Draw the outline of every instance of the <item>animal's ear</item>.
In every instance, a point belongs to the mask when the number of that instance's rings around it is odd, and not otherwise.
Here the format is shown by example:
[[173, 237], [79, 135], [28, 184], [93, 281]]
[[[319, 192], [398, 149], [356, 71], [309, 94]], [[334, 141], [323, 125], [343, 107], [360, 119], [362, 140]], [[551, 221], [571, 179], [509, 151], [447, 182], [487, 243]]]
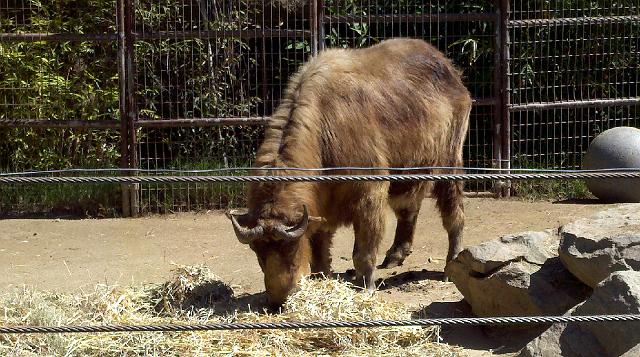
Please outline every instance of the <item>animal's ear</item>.
[[313, 216], [309, 216], [309, 221], [312, 222], [321, 223], [325, 223], [328, 221], [323, 217]]

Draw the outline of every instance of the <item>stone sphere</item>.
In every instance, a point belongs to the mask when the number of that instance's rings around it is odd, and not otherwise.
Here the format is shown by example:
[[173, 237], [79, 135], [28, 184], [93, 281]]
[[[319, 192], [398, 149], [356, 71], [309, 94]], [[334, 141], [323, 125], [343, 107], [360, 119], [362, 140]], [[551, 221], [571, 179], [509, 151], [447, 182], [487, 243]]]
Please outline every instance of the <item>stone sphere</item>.
[[[640, 129], [629, 127], [617, 127], [605, 131], [597, 136], [591, 143], [583, 160], [583, 169], [588, 170], [614, 168], [640, 168]], [[586, 184], [591, 193], [603, 201], [612, 202], [640, 202], [640, 179], [593, 179], [586, 180]]]

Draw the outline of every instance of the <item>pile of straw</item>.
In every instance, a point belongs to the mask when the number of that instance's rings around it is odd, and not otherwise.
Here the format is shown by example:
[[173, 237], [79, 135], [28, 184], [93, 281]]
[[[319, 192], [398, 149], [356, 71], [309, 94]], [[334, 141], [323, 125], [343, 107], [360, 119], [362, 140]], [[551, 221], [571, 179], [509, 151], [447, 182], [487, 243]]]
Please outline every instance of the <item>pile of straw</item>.
[[[291, 296], [281, 313], [234, 312], [221, 316], [205, 304], [226, 303], [232, 306], [234, 299], [232, 289], [204, 267], [179, 267], [174, 271], [176, 276], [167, 283], [134, 288], [98, 285], [92, 294], [69, 295], [23, 289], [1, 297], [0, 325], [44, 325], [159, 324], [175, 323], [190, 324], [229, 322], [262, 322], [324, 320], [409, 319], [410, 313], [402, 305], [383, 302], [374, 295], [360, 293], [344, 282], [329, 279], [315, 280], [307, 279], [302, 282], [300, 291]], [[19, 356], [98, 356], [121, 355], [187, 356], [216, 355], [245, 356], [324, 355], [371, 356], [448, 356], [459, 355], [460, 349], [436, 342], [439, 328], [399, 327], [395, 328], [351, 329], [275, 330], [130, 333], [0, 335], [0, 355]]]

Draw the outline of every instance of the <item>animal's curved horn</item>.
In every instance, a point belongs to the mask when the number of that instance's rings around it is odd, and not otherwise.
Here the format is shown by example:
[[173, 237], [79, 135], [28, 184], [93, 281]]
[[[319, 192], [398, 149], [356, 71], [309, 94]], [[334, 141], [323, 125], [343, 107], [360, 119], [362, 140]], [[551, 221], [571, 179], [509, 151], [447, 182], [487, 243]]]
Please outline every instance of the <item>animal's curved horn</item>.
[[292, 241], [300, 238], [304, 233], [307, 229], [309, 221], [309, 217], [308, 212], [306, 205], [303, 205], [303, 216], [299, 222], [295, 225], [290, 227], [284, 225], [280, 225], [275, 228], [275, 233], [280, 239], [288, 241]]
[[234, 214], [230, 213], [228, 215], [232, 222], [233, 227], [236, 235], [239, 241], [244, 244], [247, 244], [253, 241], [253, 240], [261, 238], [263, 235], [264, 231], [263, 227], [259, 225], [253, 228], [247, 228], [241, 225], [237, 220]]

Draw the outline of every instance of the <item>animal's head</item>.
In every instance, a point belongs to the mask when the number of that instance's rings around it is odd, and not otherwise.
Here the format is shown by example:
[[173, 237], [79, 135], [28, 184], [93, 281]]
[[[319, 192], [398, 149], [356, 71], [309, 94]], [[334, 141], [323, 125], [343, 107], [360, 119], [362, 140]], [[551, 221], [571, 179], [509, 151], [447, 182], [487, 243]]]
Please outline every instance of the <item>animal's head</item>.
[[278, 306], [283, 304], [288, 296], [296, 289], [301, 277], [310, 273], [310, 258], [311, 252], [309, 240], [305, 234], [308, 230], [309, 224], [315, 218], [310, 218], [306, 206], [291, 212], [271, 210], [254, 211], [244, 214], [238, 214], [231, 212], [227, 214], [231, 221], [236, 235], [239, 241], [244, 244], [248, 244], [256, 254], [261, 268], [264, 274], [265, 288], [270, 304]]

